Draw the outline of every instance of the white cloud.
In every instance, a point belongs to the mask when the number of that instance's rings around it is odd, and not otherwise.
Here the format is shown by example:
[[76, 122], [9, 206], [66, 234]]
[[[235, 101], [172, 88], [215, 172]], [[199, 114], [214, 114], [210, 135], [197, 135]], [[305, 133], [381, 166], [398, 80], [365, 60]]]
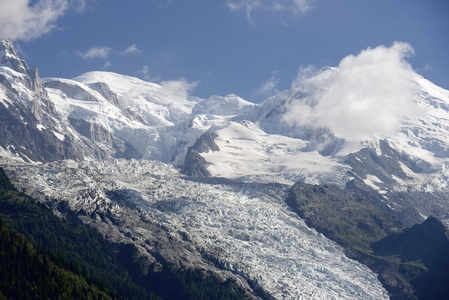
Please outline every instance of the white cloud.
[[305, 67], [303, 66], [300, 67], [298, 74], [296, 78], [292, 83], [292, 88], [294, 88], [299, 85], [305, 80], [312, 77], [320, 72], [321, 71], [314, 66], [310, 65]]
[[291, 6], [292, 7], [294, 12], [303, 14], [307, 12], [310, 8], [311, 10], [311, 6], [310, 2], [313, 2], [310, 0], [294, 0], [291, 2], [293, 2]]
[[244, 11], [249, 22], [253, 23], [252, 14], [253, 10], [258, 9], [262, 7], [262, 0], [240, 0], [238, 1], [228, 1], [226, 4], [229, 9], [233, 12]]
[[86, 9], [87, 5], [86, 0], [71, 0], [70, 2], [69, 0], [70, 6], [70, 7], [74, 9], [76, 12], [80, 13], [84, 11]]
[[112, 64], [109, 60], [104, 64], [103, 69], [107, 69], [113, 66], [112, 65]]
[[159, 84], [163, 87], [163, 91], [170, 96], [174, 98], [175, 97], [179, 97], [183, 99], [187, 98], [190, 93], [197, 87], [199, 83], [198, 81], [189, 83], [186, 79], [182, 78], [177, 80], [163, 81]]
[[258, 88], [255, 92], [256, 95], [263, 98], [267, 98], [276, 94], [280, 92], [278, 91], [277, 86], [280, 80], [278, 76], [279, 71], [275, 71], [271, 77]]
[[136, 54], [140, 52], [140, 49], [138, 49], [136, 44], [133, 44], [131, 45], [126, 49], [122, 52], [120, 53], [123, 55]]
[[142, 75], [142, 78], [147, 81], [154, 82], [158, 82], [160, 81], [160, 77], [156, 76], [154, 77], [150, 75], [150, 69], [148, 65], [144, 65], [140, 71], [139, 70], [138, 74]]
[[149, 74], [149, 69], [148, 65], [144, 65], [142, 68], [141, 72], [144, 76], [148, 76]]
[[412, 118], [420, 112], [412, 99], [411, 84], [412, 68], [405, 58], [413, 54], [413, 49], [408, 43], [396, 42], [390, 47], [380, 46], [374, 49], [368, 48], [356, 56], [350, 55], [341, 60], [338, 69], [330, 76], [319, 75], [306, 81], [301, 73], [292, 85], [293, 90], [302, 91], [309, 95], [293, 101], [288, 113], [284, 116], [284, 121], [298, 128], [311, 127], [318, 129], [329, 128], [337, 137], [350, 141], [360, 141], [375, 136], [386, 136], [394, 132], [405, 118]]
[[4, 38], [8, 38], [12, 40], [31, 40], [48, 33], [58, 27], [55, 23], [57, 19], [63, 16], [69, 9], [73, 9], [78, 12], [82, 12], [86, 6], [85, 0], [40, 0], [31, 5], [31, 0], [0, 0], [0, 36]]
[[102, 58], [106, 59], [108, 57], [111, 50], [109, 47], [93, 47], [84, 52], [79, 52], [79, 51], [76, 53], [84, 59]]
[[305, 14], [311, 7], [311, 3], [315, 0], [227, 0], [226, 5], [232, 12], [236, 12], [243, 11], [246, 15], [247, 18], [250, 23], [253, 23], [252, 13], [257, 10], [264, 11], [283, 11], [292, 12], [296, 14]]

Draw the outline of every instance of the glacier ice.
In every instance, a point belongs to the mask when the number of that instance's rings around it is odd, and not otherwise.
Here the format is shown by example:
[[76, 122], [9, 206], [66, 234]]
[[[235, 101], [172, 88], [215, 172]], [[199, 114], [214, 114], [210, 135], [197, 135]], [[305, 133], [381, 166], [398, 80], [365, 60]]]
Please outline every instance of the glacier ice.
[[[170, 241], [166, 248], [176, 245], [177, 240], [189, 242], [185, 249], [175, 248], [163, 252], [168, 257], [189, 261], [189, 255], [200, 255], [204, 265], [211, 264], [243, 278], [254, 285], [259, 286], [267, 293], [276, 299], [387, 299], [388, 295], [372, 272], [365, 266], [346, 257], [341, 247], [305, 225], [304, 221], [291, 211], [283, 200], [287, 187], [279, 184], [256, 184], [215, 180], [195, 180], [183, 177], [174, 167], [158, 162], [144, 161], [109, 160], [101, 162], [87, 162], [63, 161], [41, 165], [10, 165], [5, 168], [16, 185], [30, 194], [53, 206], [64, 202], [73, 210], [84, 216], [83, 220], [103, 230], [115, 231], [118, 240], [131, 236], [136, 244], [150, 252], [152, 224], [158, 224], [159, 228], [163, 228]], [[107, 212], [111, 218], [120, 223], [120, 230], [106, 220], [98, 221]]]

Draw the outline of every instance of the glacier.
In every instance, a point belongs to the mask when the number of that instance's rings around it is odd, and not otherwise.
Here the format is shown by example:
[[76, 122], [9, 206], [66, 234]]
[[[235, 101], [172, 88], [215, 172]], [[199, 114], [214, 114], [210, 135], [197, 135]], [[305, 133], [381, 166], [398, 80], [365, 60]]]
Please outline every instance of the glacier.
[[[10, 41], [2, 41], [0, 48], [0, 132], [0, 160], [12, 181], [18, 188], [43, 202], [64, 218], [70, 212], [114, 241], [133, 243], [156, 264], [158, 255], [185, 268], [193, 267], [213, 271], [225, 278], [233, 277], [256, 296], [279, 299], [387, 299], [388, 295], [372, 272], [366, 267], [345, 257], [342, 248], [307, 226], [285, 203], [286, 191], [297, 181], [315, 184], [330, 184], [357, 189], [370, 196], [373, 203], [392, 211], [404, 225], [413, 225], [434, 214], [449, 225], [448, 197], [449, 193], [449, 91], [436, 86], [411, 70], [407, 70], [407, 103], [415, 107], [410, 115], [401, 112], [393, 131], [385, 127], [371, 136], [352, 137], [320, 119], [316, 110], [336, 91], [335, 82], [346, 71], [341, 68], [325, 68], [313, 76], [296, 82], [294, 86], [258, 104], [251, 103], [233, 94], [200, 99], [166, 85], [147, 82], [137, 78], [108, 72], [90, 72], [71, 79], [38, 77], [37, 68], [30, 69], [18, 55]], [[207, 169], [208, 179], [186, 176], [186, 160], [189, 155], [195, 166]], [[308, 122], [311, 114], [318, 122]], [[339, 106], [341, 115], [349, 115]]]
[[[2, 163], [15, 184], [28, 194], [56, 207], [64, 203], [83, 220], [117, 241], [130, 240], [151, 255], [157, 252], [169, 259], [180, 261], [186, 266], [204, 267], [212, 263], [216, 266], [249, 282], [254, 286], [262, 288], [265, 293], [276, 299], [388, 299], [388, 295], [372, 272], [365, 266], [346, 257], [342, 248], [307, 226], [299, 217], [288, 208], [284, 201], [286, 186], [273, 184], [230, 182], [222, 183], [211, 180], [196, 180], [184, 177], [173, 166], [153, 161], [129, 161], [121, 159], [85, 162], [63, 161], [36, 166], [18, 163], [13, 165]], [[169, 240], [164, 242], [161, 237], [154, 236], [153, 225], [163, 229]]]

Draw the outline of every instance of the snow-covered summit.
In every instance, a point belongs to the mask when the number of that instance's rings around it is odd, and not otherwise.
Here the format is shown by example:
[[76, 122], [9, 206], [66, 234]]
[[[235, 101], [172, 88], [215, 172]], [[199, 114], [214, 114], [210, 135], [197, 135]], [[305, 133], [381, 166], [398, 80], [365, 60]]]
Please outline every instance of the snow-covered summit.
[[[89, 72], [72, 79], [48, 78], [44, 80], [45, 88], [40, 86], [30, 70], [19, 74], [8, 61], [0, 67], [3, 77], [0, 100], [5, 106], [28, 99], [29, 107], [40, 120], [53, 120], [52, 122], [36, 121], [35, 128], [50, 132], [62, 142], [73, 141], [80, 148], [72, 158], [89, 159], [117, 157], [158, 160], [184, 169], [187, 155], [189, 164], [208, 171], [199, 173], [239, 180], [274, 182], [290, 184], [300, 181], [311, 183], [329, 183], [345, 186], [354, 182], [379, 194], [381, 201], [392, 198], [392, 193], [411, 191], [417, 192], [432, 191], [444, 192], [448, 189], [449, 141], [449, 92], [436, 86], [416, 73], [401, 60], [379, 60], [368, 52], [344, 58], [338, 67], [325, 68], [310, 76], [301, 75], [293, 82], [292, 87], [256, 105], [235, 95], [213, 96], [206, 99], [191, 96], [190, 92], [195, 84], [182, 81], [151, 83], [134, 77], [108, 72]], [[3, 57], [15, 57], [17, 61], [22, 62], [10, 42], [3, 41]], [[391, 48], [382, 48], [376, 51], [407, 51], [407, 45], [396, 44]], [[196, 147], [206, 131], [209, 147]], [[431, 207], [418, 212], [424, 216], [430, 215]], [[29, 148], [27, 144], [17, 145], [15, 149]], [[389, 160], [387, 155], [397, 157], [395, 161]]]
[[[212, 176], [216, 176], [243, 180], [274, 181], [290, 184], [297, 181], [319, 184], [336, 184], [344, 187], [348, 185], [378, 196], [379, 205], [388, 205], [406, 225], [422, 221], [428, 216], [435, 214], [444, 219], [447, 203], [442, 200], [449, 191], [449, 178], [447, 168], [449, 161], [449, 91], [438, 87], [411, 70], [400, 70], [401, 80], [387, 78], [392, 84], [380, 78], [380, 83], [369, 81], [371, 74], [349, 74], [353, 71], [343, 67], [323, 69], [314, 76], [296, 81], [290, 90], [283, 91], [237, 116], [232, 120], [215, 127], [213, 134], [219, 151], [210, 151], [200, 154]], [[405, 200], [402, 193], [413, 193], [413, 201]], [[437, 193], [442, 196], [429, 199], [428, 192]], [[353, 79], [363, 75], [368, 78]]]
[[21, 59], [11, 40], [5, 39], [1, 39], [0, 46], [0, 64], [3, 65], [11, 67], [14, 70], [21, 73], [26, 73], [29, 69], [25, 61]]
[[192, 113], [193, 107], [198, 103], [198, 99], [188, 95], [182, 86], [166, 85], [162, 85], [144, 81], [135, 77], [127, 76], [109, 72], [89, 72], [75, 78], [73, 80], [83, 83], [89, 86], [94, 86], [100, 83], [106, 84], [117, 96], [119, 100], [119, 105], [121, 108], [130, 107], [147, 113], [147, 117], [159, 117], [162, 123], [153, 125], [173, 125], [183, 120]]
[[[18, 176], [25, 188], [39, 189], [35, 193], [50, 201], [67, 202], [74, 211], [92, 209], [84, 220], [99, 222], [99, 227], [127, 239], [122, 227], [101, 220], [100, 213], [123, 221], [132, 236], [141, 242], [152, 226], [166, 225], [164, 233], [171, 237], [179, 235], [178, 243], [189, 242], [190, 249], [198, 255], [210, 255], [230, 271], [258, 283], [274, 297], [347, 298], [358, 296], [387, 297], [371, 273], [343, 256], [341, 249], [304, 225], [285, 205], [273, 189], [267, 194], [248, 188], [238, 188], [239, 184], [292, 184], [298, 181], [320, 184], [335, 184], [360, 190], [370, 197], [372, 202], [392, 212], [406, 225], [417, 223], [432, 214], [448, 222], [449, 166], [449, 91], [441, 89], [417, 74], [401, 61], [373, 62], [372, 58], [348, 56], [338, 67], [322, 69], [311, 77], [299, 76], [290, 89], [282, 92], [257, 105], [232, 94], [202, 99], [189, 95], [195, 83], [176, 81], [153, 83], [129, 76], [108, 72], [90, 72], [72, 79], [54, 78], [39, 79], [36, 68], [30, 70], [9, 41], [1, 41], [0, 53], [0, 154], [9, 164], [14, 158], [27, 163], [22, 165], [11, 164], [10, 169], [32, 173], [39, 185], [29, 181], [26, 173]], [[215, 185], [203, 179], [187, 179], [168, 163], [183, 171], [191, 167], [190, 173], [232, 179], [236, 186]], [[119, 203], [133, 204], [123, 210], [114, 197], [117, 193], [129, 197]], [[344, 265], [339, 267], [331, 263], [336, 256]], [[274, 271], [269, 274], [264, 271], [268, 268]], [[352, 277], [345, 276], [355, 269]], [[406, 49], [406, 45], [393, 46]]]

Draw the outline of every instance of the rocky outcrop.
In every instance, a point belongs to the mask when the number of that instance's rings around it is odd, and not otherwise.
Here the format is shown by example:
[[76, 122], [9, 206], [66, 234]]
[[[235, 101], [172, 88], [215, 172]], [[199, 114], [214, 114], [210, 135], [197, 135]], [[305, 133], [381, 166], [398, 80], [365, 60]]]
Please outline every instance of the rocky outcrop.
[[416, 291], [415, 295], [420, 299], [446, 299], [449, 292], [449, 287], [447, 284], [449, 281], [449, 243], [448, 232], [442, 222], [436, 218], [431, 216], [425, 220], [422, 224], [417, 224], [410, 228], [400, 233], [392, 234], [373, 244], [374, 255], [393, 258], [399, 262], [399, 271], [413, 286]]
[[51, 80], [47, 82], [46, 82], [45, 86], [49, 88], [52, 88], [57, 89], [63, 91], [69, 97], [75, 99], [81, 99], [85, 101], [92, 101], [96, 102], [98, 101], [94, 96], [84, 89], [78, 85], [75, 85], [67, 83], [58, 79], [56, 80]]
[[117, 158], [124, 158], [129, 159], [133, 158], [138, 159], [142, 158], [142, 154], [137, 151], [132, 145], [120, 139], [115, 136], [109, 131], [100, 125], [96, 123], [92, 123], [82, 119], [69, 118], [69, 120], [74, 129], [83, 136], [87, 138], [92, 141], [105, 145], [110, 145], [112, 149], [110, 149], [110, 155]]
[[435, 190], [430, 193], [426, 188], [405, 188], [406, 182], [414, 182], [413, 174], [429, 174], [429, 178], [435, 171], [429, 163], [417, 158], [411, 157], [394, 149], [387, 140], [381, 140], [379, 144], [379, 149], [368, 148], [364, 148], [357, 152], [347, 155], [346, 162], [351, 168], [348, 174], [353, 179], [347, 182], [346, 187], [350, 189], [361, 191], [373, 204], [383, 209], [392, 213], [405, 226], [410, 227], [425, 220], [427, 216], [434, 215], [442, 219], [446, 219], [446, 212], [448, 194], [447, 190]]
[[[86, 153], [75, 143], [74, 137], [67, 129], [66, 125], [57, 113], [39, 77], [37, 68], [30, 69], [20, 57], [11, 42], [4, 39], [0, 44], [0, 84], [5, 96], [0, 105], [0, 146], [6, 150], [26, 161], [39, 161], [43, 162], [64, 159], [82, 159]], [[9, 71], [13, 69], [16, 73]]]
[[117, 95], [113, 92], [111, 90], [107, 84], [102, 82], [99, 82], [91, 84], [90, 83], [89, 87], [98, 92], [104, 97], [107, 101], [116, 106], [119, 106], [119, 101]]
[[336, 186], [330, 185], [314, 185], [298, 182], [292, 188], [286, 201], [306, 222], [309, 226], [313, 227], [328, 237], [336, 241], [343, 246], [355, 246], [367, 248], [373, 240], [378, 240], [386, 236], [390, 233], [401, 229], [402, 225], [394, 218], [392, 214], [384, 211], [374, 205], [360, 192], [347, 189], [342, 189]]
[[212, 175], [207, 168], [208, 162], [198, 153], [203, 153], [211, 151], [215, 152], [220, 150], [214, 141], [213, 135], [214, 134], [208, 131], [201, 135], [197, 140], [193, 146], [188, 148], [184, 164], [184, 171], [188, 176], [199, 177], [209, 177]]
[[12, 42], [13, 41], [3, 39], [0, 43], [0, 64], [4, 65], [8, 65], [16, 71], [20, 73], [26, 74], [29, 69], [25, 61], [21, 59], [19, 55]]
[[311, 185], [303, 183], [297, 183], [292, 187], [286, 201], [300, 217], [304, 218], [307, 224], [344, 247], [347, 256], [364, 264], [379, 275], [379, 280], [389, 292], [391, 299], [443, 299], [449, 291], [444, 282], [448, 283], [449, 277], [447, 271], [449, 267], [449, 244], [448, 233], [442, 222], [431, 216], [425, 221], [401, 232], [402, 225], [395, 219], [391, 213], [380, 208], [373, 204], [361, 193], [357, 191], [330, 186]]

